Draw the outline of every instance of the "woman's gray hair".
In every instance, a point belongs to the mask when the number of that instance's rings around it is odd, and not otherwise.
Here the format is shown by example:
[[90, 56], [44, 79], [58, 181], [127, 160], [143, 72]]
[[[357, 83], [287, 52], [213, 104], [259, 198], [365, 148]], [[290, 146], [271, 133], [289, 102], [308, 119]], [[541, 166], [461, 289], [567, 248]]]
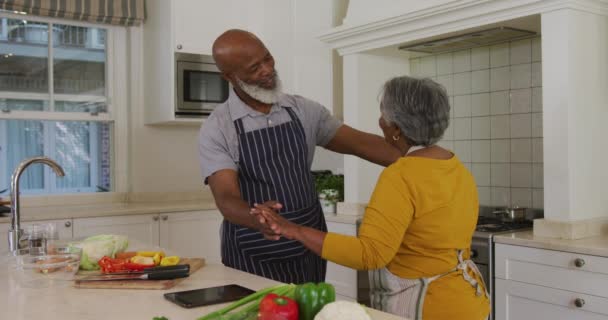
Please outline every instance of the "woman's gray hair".
[[412, 145], [431, 146], [440, 140], [449, 124], [450, 105], [446, 91], [443, 86], [428, 78], [419, 79], [405, 76], [393, 78], [384, 84], [381, 102], [381, 109], [384, 120], [397, 126]]

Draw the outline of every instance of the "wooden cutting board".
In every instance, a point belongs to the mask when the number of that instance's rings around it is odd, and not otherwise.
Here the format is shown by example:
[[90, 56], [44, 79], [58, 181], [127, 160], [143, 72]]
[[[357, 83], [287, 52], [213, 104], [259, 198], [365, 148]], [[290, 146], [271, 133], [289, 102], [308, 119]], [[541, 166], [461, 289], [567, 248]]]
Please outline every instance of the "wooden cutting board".
[[[89, 272], [85, 271], [78, 271], [74, 285], [75, 288], [97, 289], [132, 289], [163, 290], [169, 289], [181, 282], [189, 278], [182, 278], [170, 280], [121, 280], [99, 281], [79, 281], [77, 276], [82, 276], [101, 275], [100, 271]], [[205, 260], [202, 258], [182, 258], [179, 263], [182, 264], [190, 264], [190, 270], [189, 274], [191, 275], [205, 265]]]

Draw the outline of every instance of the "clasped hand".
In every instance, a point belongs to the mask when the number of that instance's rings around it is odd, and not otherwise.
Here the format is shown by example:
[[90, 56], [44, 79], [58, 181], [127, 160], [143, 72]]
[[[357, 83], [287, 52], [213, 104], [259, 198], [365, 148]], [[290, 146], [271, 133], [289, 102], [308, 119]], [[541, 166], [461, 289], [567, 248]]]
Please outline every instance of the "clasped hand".
[[293, 239], [297, 225], [289, 221], [280, 215], [278, 211], [282, 208], [282, 204], [275, 201], [268, 201], [262, 204], [254, 204], [254, 207], [250, 209], [250, 214], [252, 214], [260, 226], [260, 230], [266, 239], [271, 240], [279, 240], [281, 236], [289, 239]]

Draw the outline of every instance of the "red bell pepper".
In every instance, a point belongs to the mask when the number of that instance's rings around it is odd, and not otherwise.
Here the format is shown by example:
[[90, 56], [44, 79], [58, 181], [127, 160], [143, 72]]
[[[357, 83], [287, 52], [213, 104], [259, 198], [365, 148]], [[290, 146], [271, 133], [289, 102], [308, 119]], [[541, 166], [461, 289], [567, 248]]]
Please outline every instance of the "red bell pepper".
[[126, 269], [126, 260], [124, 259], [114, 259], [107, 256], [103, 256], [98, 262], [99, 267], [100, 266], [102, 272], [105, 273], [109, 273], [125, 271]]
[[147, 268], [153, 267], [156, 265], [152, 264], [139, 264], [131, 262], [127, 262], [125, 263], [125, 267], [127, 270], [134, 271], [142, 271]]
[[269, 293], [261, 301], [259, 307], [259, 313], [258, 320], [298, 320], [299, 315], [298, 308], [298, 304], [293, 300], [287, 297], [283, 296], [279, 296], [273, 293]]

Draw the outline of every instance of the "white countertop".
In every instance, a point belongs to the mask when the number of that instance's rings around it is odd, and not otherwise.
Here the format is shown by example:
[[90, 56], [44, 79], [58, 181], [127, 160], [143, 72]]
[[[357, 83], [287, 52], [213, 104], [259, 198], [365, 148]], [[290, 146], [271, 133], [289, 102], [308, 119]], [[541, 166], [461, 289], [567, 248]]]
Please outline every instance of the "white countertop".
[[[21, 222], [31, 221], [80, 218], [113, 216], [118, 216], [144, 214], [165, 213], [207, 210], [215, 210], [217, 208], [213, 200], [199, 199], [201, 200], [178, 200], [156, 201], [126, 202], [110, 202], [94, 204], [61, 205], [21, 207]], [[357, 219], [361, 217], [356, 215], [344, 215], [326, 214], [325, 217], [328, 222], [355, 224]], [[10, 217], [0, 217], [0, 223], [10, 223]]]
[[[219, 305], [189, 309], [182, 308], [164, 299], [163, 293], [210, 287], [233, 283], [257, 290], [277, 284], [273, 281], [219, 265], [207, 265], [187, 279], [170, 290], [77, 289], [70, 286], [71, 281], [60, 287], [51, 287], [42, 289], [26, 288], [20, 287], [12, 273], [4, 265], [0, 270], [0, 319], [22, 320], [39, 319], [83, 320], [92, 319], [135, 319], [151, 320], [156, 316], [164, 316], [172, 320], [196, 319], [223, 306]], [[370, 314], [374, 320], [391, 320], [400, 318], [389, 314], [369, 309]]]
[[498, 243], [522, 246], [544, 249], [599, 256], [608, 257], [608, 235], [587, 238], [576, 240], [568, 240], [542, 237], [534, 236], [533, 231], [523, 231], [517, 232], [496, 235], [493, 240]]

